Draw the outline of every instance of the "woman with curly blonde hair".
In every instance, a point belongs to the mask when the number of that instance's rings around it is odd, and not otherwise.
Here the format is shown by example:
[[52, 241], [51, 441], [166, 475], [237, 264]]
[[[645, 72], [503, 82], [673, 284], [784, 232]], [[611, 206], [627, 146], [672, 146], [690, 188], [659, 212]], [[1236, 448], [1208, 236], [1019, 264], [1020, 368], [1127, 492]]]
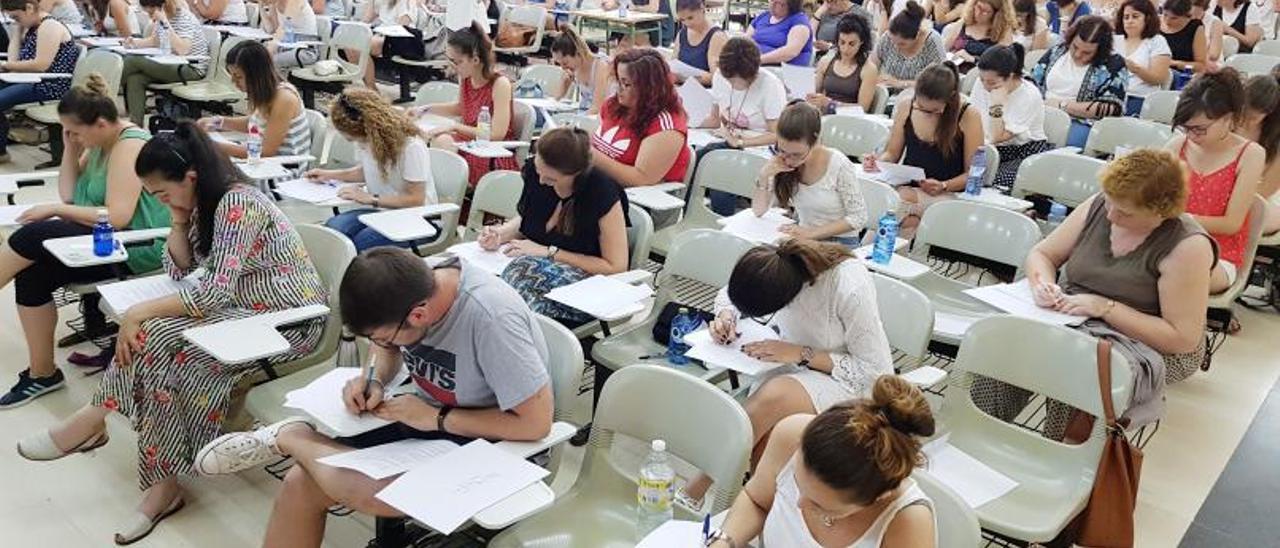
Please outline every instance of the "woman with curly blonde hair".
[[948, 52], [952, 52], [965, 63], [974, 63], [989, 48], [994, 45], [1009, 45], [1013, 43], [1017, 24], [1017, 18], [1011, 0], [968, 0], [964, 8], [962, 18], [947, 25], [942, 32], [943, 41]]
[[368, 89], [347, 89], [330, 106], [330, 120], [340, 134], [356, 145], [358, 165], [344, 169], [311, 169], [304, 175], [318, 184], [359, 183], [363, 185], [347, 184], [339, 189], [339, 197], [367, 206], [346, 211], [328, 220], [325, 225], [342, 233], [351, 239], [359, 251], [379, 246], [392, 245], [408, 246], [408, 242], [400, 243], [393, 242], [359, 221], [359, 215], [383, 209], [395, 209], [420, 206], [438, 202], [430, 170], [428, 147], [418, 128], [404, 112], [394, 107], [376, 92]]

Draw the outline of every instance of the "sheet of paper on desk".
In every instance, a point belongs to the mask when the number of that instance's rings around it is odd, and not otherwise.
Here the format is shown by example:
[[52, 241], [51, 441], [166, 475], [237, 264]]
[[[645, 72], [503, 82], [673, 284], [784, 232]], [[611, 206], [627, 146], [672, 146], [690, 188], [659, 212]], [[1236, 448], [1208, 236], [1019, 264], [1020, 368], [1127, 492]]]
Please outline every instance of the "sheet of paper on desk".
[[22, 204], [20, 205], [0, 206], [0, 227], [9, 226], [18, 226], [17, 218], [36, 204]]
[[647, 298], [654, 293], [648, 285], [631, 285], [606, 276], [596, 275], [581, 281], [554, 289], [546, 294], [546, 297], [599, 318], [607, 318]]
[[238, 163], [234, 165], [248, 178], [254, 180], [280, 179], [290, 176], [290, 172], [278, 163], [270, 162], [260, 162], [256, 163]]
[[686, 336], [686, 343], [690, 345], [690, 350], [685, 353], [687, 357], [699, 360], [709, 367], [720, 367], [730, 369], [751, 376], [756, 376], [783, 364], [760, 361], [747, 355], [740, 350], [744, 345], [759, 341], [780, 339], [780, 335], [771, 328], [749, 319], [743, 319], [736, 324], [740, 335], [734, 342], [727, 345], [718, 344], [712, 338], [708, 329], [703, 329]]
[[997, 471], [950, 444], [946, 436], [925, 445], [923, 451], [927, 457], [927, 470], [940, 481], [952, 489], [973, 508], [977, 508], [1008, 493], [1018, 486], [1017, 481]]
[[447, 440], [406, 439], [391, 443], [333, 455], [319, 459], [318, 462], [335, 467], [354, 470], [374, 479], [379, 480], [414, 469], [440, 456], [455, 450], [459, 447], [457, 443]]
[[697, 78], [706, 73], [707, 71], [692, 66], [677, 59], [667, 59], [672, 71], [686, 78]]
[[894, 186], [902, 185], [918, 181], [923, 181], [926, 177], [924, 170], [918, 167], [889, 162], [879, 161], [877, 165], [878, 170], [874, 172], [863, 170], [861, 163], [858, 166], [863, 176]]
[[41, 82], [41, 77], [36, 74], [24, 73], [0, 73], [0, 82], [12, 84], [33, 84]]
[[180, 281], [175, 280], [164, 274], [137, 278], [99, 286], [99, 294], [113, 315], [118, 317], [122, 315], [131, 307], [139, 303], [176, 294], [185, 289], [198, 287], [202, 271], [198, 271]]
[[215, 142], [236, 145], [243, 144], [241, 140], [233, 138], [244, 134], [239, 134], [227, 132], [215, 131], [207, 133], [211, 140]]
[[658, 527], [640, 541], [635, 548], [691, 548], [703, 545], [702, 522], [670, 520]]
[[149, 56], [150, 60], [158, 64], [166, 65], [179, 66], [190, 64], [191, 61], [196, 59], [193, 57], [168, 54], [166, 55], [155, 55]]
[[788, 91], [788, 97], [792, 99], [804, 99], [810, 94], [815, 93], [815, 70], [813, 67], [784, 64], [781, 67], [781, 76], [784, 84]]
[[659, 189], [651, 187], [628, 187], [626, 191], [630, 201], [647, 209], [658, 211], [666, 211], [683, 208], [685, 204], [683, 200]]
[[934, 324], [933, 328], [934, 332], [957, 338], [963, 338], [968, 329], [981, 318], [950, 313], [943, 311], [935, 311]]
[[514, 259], [505, 255], [499, 250], [487, 251], [480, 247], [478, 243], [473, 241], [459, 244], [450, 247], [446, 250], [451, 252], [456, 256], [482, 269], [495, 275], [500, 275]]
[[713, 130], [701, 128], [689, 130], [687, 136], [688, 144], [696, 148], [700, 148], [713, 143], [724, 141], [724, 139], [716, 135]]
[[837, 107], [836, 112], [837, 115], [847, 115], [859, 117], [865, 116], [865, 112], [860, 105], [851, 105], [847, 106]]
[[346, 186], [360, 186], [356, 183], [344, 184], [333, 181], [318, 182], [307, 179], [298, 179], [281, 182], [276, 185], [276, 192], [285, 197], [316, 204], [337, 201], [339, 190]]
[[761, 217], [757, 217], [751, 209], [745, 209], [724, 220], [723, 230], [752, 242], [769, 244], [775, 242], [784, 235], [778, 228], [788, 224], [794, 224], [794, 220], [785, 216], [777, 210], [771, 210]]
[[405, 38], [411, 38], [413, 35], [405, 29], [402, 25], [392, 24], [375, 26], [372, 32], [386, 37]]
[[1035, 304], [1028, 279], [1024, 279], [1008, 284], [997, 284], [965, 290], [964, 293], [1013, 315], [1050, 324], [1076, 326], [1089, 319], [1083, 316], [1070, 315], [1040, 307]]
[[164, 53], [158, 48], [153, 47], [135, 48], [128, 48], [122, 45], [111, 48], [114, 51], [118, 53], [131, 55], [158, 56]]
[[[357, 415], [350, 413], [345, 407], [342, 401], [342, 391], [347, 381], [365, 372], [365, 368], [341, 367], [328, 372], [304, 387], [288, 392], [283, 406], [303, 411], [322, 424], [337, 436], [354, 436], [391, 423], [368, 413]], [[408, 378], [407, 368], [402, 367], [400, 371], [388, 386], [397, 387]]]
[[677, 90], [687, 115], [687, 119], [690, 125], [699, 125], [711, 114], [714, 104], [714, 99], [710, 92], [695, 79], [689, 78]]
[[535, 483], [548, 475], [548, 471], [497, 448], [486, 440], [477, 440], [432, 460], [428, 465], [418, 467], [404, 474], [377, 494], [377, 498], [441, 533], [450, 534], [477, 513]]

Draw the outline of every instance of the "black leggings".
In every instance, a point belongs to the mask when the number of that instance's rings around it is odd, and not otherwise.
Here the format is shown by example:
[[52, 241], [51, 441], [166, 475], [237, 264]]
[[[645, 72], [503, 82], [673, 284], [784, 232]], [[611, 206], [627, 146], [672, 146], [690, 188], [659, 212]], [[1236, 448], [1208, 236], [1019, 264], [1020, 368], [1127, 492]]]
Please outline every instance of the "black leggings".
[[8, 245], [19, 255], [34, 262], [30, 266], [18, 273], [15, 278], [15, 301], [19, 306], [34, 307], [46, 305], [53, 300], [53, 294], [58, 288], [75, 283], [88, 283], [116, 278], [115, 266], [107, 265], [74, 268], [66, 266], [43, 247], [43, 242], [49, 239], [92, 234], [92, 228], [62, 220], [47, 220], [26, 225], [14, 232], [8, 241]]

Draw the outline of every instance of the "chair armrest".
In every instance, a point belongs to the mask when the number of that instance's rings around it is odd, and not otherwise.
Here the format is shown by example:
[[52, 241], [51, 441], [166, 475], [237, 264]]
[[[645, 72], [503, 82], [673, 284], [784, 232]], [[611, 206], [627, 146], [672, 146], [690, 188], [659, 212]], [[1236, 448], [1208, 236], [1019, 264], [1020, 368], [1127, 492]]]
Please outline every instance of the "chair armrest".
[[302, 307], [268, 313], [241, 319], [226, 321], [183, 330], [183, 337], [223, 363], [232, 364], [244, 363], [266, 358], [287, 352], [291, 349], [290, 343], [277, 331], [278, 327], [328, 315], [331, 311], [327, 305], [311, 305]]
[[46, 181], [56, 181], [59, 176], [59, 171], [39, 171], [37, 172], [32, 172], [0, 174], [0, 194], [11, 194], [17, 191], [20, 186], [35, 186], [20, 183], [38, 182], [42, 184]]
[[495, 444], [497, 448], [522, 458], [529, 458], [568, 440], [577, 432], [578, 427], [567, 422], [559, 421], [553, 423], [550, 433], [541, 440], [520, 442], [516, 441], [501, 441]]
[[163, 227], [159, 228], [121, 231], [116, 233], [116, 239], [123, 244], [129, 244], [167, 237], [171, 231], [170, 227]]
[[[475, 514], [471, 520], [489, 530], [501, 529], [535, 514], [551, 506], [555, 499], [555, 492], [546, 484], [540, 481]], [[495, 446], [514, 455], [524, 458], [528, 458], [567, 441], [577, 432], [577, 427], [567, 422], [555, 422], [549, 434], [541, 440], [530, 442], [518, 442], [506, 441], [498, 442]]]
[[[299, 164], [317, 161], [315, 157], [308, 154], [296, 155], [266, 156], [260, 158], [259, 162], [266, 163], [283, 164]], [[249, 163], [248, 159], [235, 158], [235, 163], [240, 164]]]
[[1066, 146], [1062, 147], [1056, 148], [1046, 152], [1049, 154], [1081, 154], [1082, 152], [1081, 147], [1073, 146]]
[[919, 388], [924, 389], [937, 385], [947, 378], [948, 373], [944, 370], [931, 366], [923, 366], [899, 375], [902, 379]]

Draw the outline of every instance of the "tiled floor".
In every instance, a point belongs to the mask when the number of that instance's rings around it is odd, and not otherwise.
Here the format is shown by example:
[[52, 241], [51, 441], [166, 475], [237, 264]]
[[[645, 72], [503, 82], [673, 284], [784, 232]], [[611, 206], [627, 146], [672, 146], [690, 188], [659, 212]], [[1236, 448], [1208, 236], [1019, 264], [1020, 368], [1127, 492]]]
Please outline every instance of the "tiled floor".
[[[1280, 375], [1277, 337], [1280, 333], [1280, 315], [1242, 310], [1243, 332], [1227, 341], [1209, 374], [1200, 374], [1168, 391], [1168, 416], [1147, 449], [1138, 510], [1138, 547], [1164, 548], [1174, 546], [1274, 546], [1279, 521], [1273, 518], [1278, 501], [1275, 434], [1280, 427], [1280, 395], [1262, 405]], [[16, 440], [67, 415], [88, 399], [98, 378], [86, 378], [67, 365], [68, 389], [20, 409], [0, 412], [0, 526], [5, 546], [103, 546], [131, 512], [137, 500], [134, 439], [126, 421], [117, 416], [111, 423], [112, 443], [92, 456], [77, 456], [51, 463], [35, 464], [20, 459], [12, 449]], [[256, 545], [261, 537], [278, 482], [259, 471], [234, 477], [187, 480], [189, 507], [162, 524], [151, 537], [136, 545], [143, 547], [235, 547]], [[11, 287], [0, 290], [0, 357], [0, 384], [8, 385], [26, 365], [25, 347], [15, 314]], [[330, 518], [326, 547], [361, 547], [372, 536], [370, 519]], [[48, 157], [28, 147], [11, 147], [15, 163], [0, 166], [0, 173], [27, 170]], [[53, 199], [52, 189], [24, 189], [20, 202]], [[1225, 475], [1224, 470], [1261, 406], [1253, 431]], [[289, 211], [300, 222], [323, 218], [324, 211]], [[62, 363], [67, 351], [59, 351], [58, 358]], [[1210, 504], [1200, 509], [1213, 490]]]

